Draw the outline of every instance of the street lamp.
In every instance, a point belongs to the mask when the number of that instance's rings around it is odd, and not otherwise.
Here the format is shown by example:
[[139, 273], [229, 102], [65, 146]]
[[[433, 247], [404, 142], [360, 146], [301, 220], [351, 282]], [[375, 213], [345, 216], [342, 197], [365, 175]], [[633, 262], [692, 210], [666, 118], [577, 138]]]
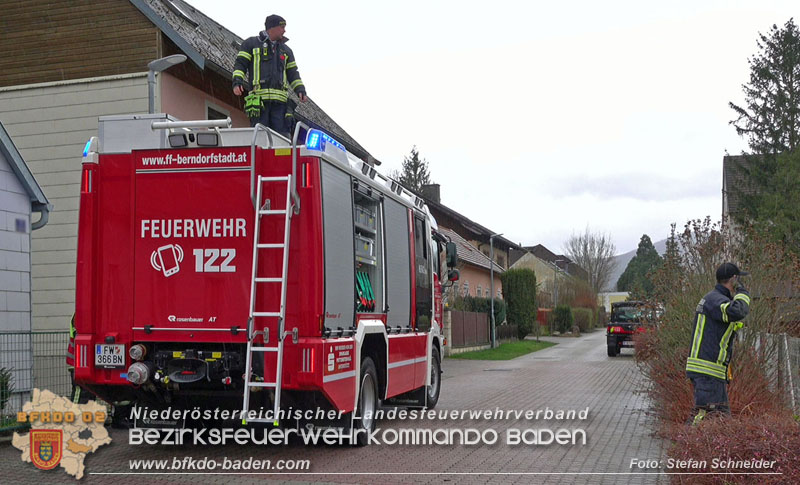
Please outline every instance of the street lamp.
[[[560, 268], [558, 267], [558, 263], [564, 262], [568, 262], [568, 260], [558, 259], [553, 261], [554, 267], [554, 288], [553, 309], [555, 310], [558, 300], [558, 289], [557, 278], [558, 272]], [[552, 334], [553, 331], [551, 323], [550, 333]], [[551, 321], [552, 323], [552, 318]]]
[[568, 262], [568, 260], [560, 259], [556, 259], [558, 260], [553, 261], [554, 267], [554, 298], [553, 307], [557, 306], [558, 298], [558, 294], [557, 275], [559, 270], [558, 263]]
[[173, 66], [183, 62], [188, 58], [182, 54], [175, 54], [151, 61], [148, 65], [148, 113], [154, 113], [155, 73], [163, 71]]
[[490, 242], [490, 302], [491, 308], [490, 312], [491, 324], [491, 346], [492, 348], [496, 347], [496, 326], [494, 310], [494, 299], [495, 297], [493, 272], [494, 263], [493, 244], [493, 240], [495, 237], [502, 236], [503, 233], [498, 233], [490, 236], [489, 240]]

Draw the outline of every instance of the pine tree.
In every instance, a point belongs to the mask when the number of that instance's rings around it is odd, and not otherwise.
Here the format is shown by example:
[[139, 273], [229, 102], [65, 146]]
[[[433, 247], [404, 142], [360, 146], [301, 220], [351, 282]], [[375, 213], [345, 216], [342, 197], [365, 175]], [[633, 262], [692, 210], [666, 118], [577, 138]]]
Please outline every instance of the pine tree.
[[777, 242], [796, 254], [800, 254], [800, 191], [800, 150], [790, 153], [785, 153], [777, 156], [772, 166], [771, 177], [758, 187], [758, 190], [743, 197], [746, 212], [757, 231], [768, 236], [770, 240]]
[[793, 252], [800, 253], [800, 215], [797, 210], [800, 199], [800, 151], [796, 150], [800, 142], [800, 30], [791, 18], [781, 27], [773, 25], [768, 35], [759, 34], [758, 53], [748, 60], [750, 67], [750, 81], [743, 86], [746, 104], [742, 107], [729, 103], [739, 117], [731, 122], [739, 135], [747, 137], [750, 150], [734, 168], [742, 172], [745, 186], [731, 188], [737, 190], [742, 210], [734, 214], [741, 223], [753, 224], [758, 231], [769, 235], [772, 240], [787, 245]]
[[745, 106], [739, 106], [731, 102], [729, 105], [739, 117], [731, 122], [739, 135], [747, 137], [751, 153], [759, 155], [766, 154], [777, 154], [795, 150], [800, 140], [800, 30], [791, 18], [782, 28], [773, 25], [768, 35], [759, 33], [758, 47], [760, 52], [748, 60], [750, 67], [750, 81], [742, 86], [745, 97]]
[[399, 176], [399, 182], [407, 188], [413, 191], [420, 192], [423, 185], [427, 185], [432, 183], [428, 169], [428, 163], [424, 158], [420, 158], [417, 148], [413, 146], [409, 155], [405, 157], [402, 166], [402, 170]]
[[636, 296], [648, 297], [652, 295], [654, 287], [653, 283], [649, 277], [649, 273], [661, 265], [663, 261], [661, 257], [658, 253], [648, 235], [644, 234], [641, 238], [638, 246], [636, 255], [632, 258], [617, 282], [617, 287], [618, 291], [628, 291], [636, 294]]

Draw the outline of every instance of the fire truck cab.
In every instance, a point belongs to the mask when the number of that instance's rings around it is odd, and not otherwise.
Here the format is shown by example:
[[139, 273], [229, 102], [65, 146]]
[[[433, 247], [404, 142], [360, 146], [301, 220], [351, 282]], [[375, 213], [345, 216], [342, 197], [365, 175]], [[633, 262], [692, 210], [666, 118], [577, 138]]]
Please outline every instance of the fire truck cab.
[[363, 417], [383, 402], [435, 407], [441, 388], [442, 326], [442, 284], [457, 278], [455, 246], [438, 233], [436, 222], [421, 199], [350, 153], [333, 137], [299, 123], [291, 141], [261, 126], [231, 129], [229, 120], [184, 122], [159, 114], [100, 117], [98, 136], [88, 141], [83, 155], [79, 223], [75, 326], [75, 382], [109, 402], [132, 401], [153, 406], [225, 407], [249, 412], [260, 407], [273, 411], [244, 421], [277, 423], [282, 408], [322, 408], [352, 413], [353, 426], [371, 430], [375, 420]]

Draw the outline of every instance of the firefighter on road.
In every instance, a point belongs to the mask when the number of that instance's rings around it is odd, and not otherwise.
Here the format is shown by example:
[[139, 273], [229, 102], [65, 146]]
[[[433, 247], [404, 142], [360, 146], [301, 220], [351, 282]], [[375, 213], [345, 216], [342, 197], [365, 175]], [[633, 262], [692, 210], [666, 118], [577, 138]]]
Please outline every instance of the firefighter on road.
[[743, 327], [742, 321], [750, 311], [750, 296], [739, 279], [747, 274], [731, 263], [723, 263], [716, 271], [717, 284], [713, 290], [704, 296], [697, 305], [694, 320], [693, 338], [690, 354], [687, 360], [686, 370], [694, 389], [694, 412], [690, 422], [695, 425], [711, 412], [730, 414], [727, 390], [727, 384], [732, 376], [729, 369], [736, 331]]
[[233, 75], [233, 91], [236, 96], [242, 96], [248, 83], [251, 91], [245, 98], [245, 112], [250, 119], [251, 126], [260, 123], [288, 137], [291, 128], [292, 110], [287, 111], [288, 91], [291, 87], [302, 103], [307, 100], [305, 88], [300, 76], [292, 50], [286, 44], [287, 40], [284, 36], [286, 21], [278, 15], [271, 15], [266, 18], [265, 24], [266, 30], [253, 37], [246, 39], [242, 44], [235, 60]]

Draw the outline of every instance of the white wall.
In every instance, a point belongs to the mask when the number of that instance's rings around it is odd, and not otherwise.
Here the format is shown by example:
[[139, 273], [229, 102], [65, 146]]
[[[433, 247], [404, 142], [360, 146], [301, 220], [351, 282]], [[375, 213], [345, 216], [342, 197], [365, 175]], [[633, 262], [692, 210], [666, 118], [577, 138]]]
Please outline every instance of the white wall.
[[54, 207], [47, 225], [33, 233], [31, 250], [32, 324], [35, 330], [67, 330], [74, 309], [75, 275], [79, 190], [82, 151], [87, 140], [92, 136], [97, 136], [98, 116], [147, 112], [147, 90], [146, 73], [88, 80], [48, 83], [0, 89], [0, 119], [44, 192]]
[[30, 232], [31, 202], [25, 190], [13, 172], [7, 160], [0, 153], [0, 331], [30, 331], [31, 312], [30, 297]]
[[0, 153], [0, 368], [12, 369], [12, 381], [15, 391], [7, 406], [6, 411], [18, 409], [21, 404], [28, 396], [31, 385], [32, 354], [30, 336], [21, 334], [14, 334], [8, 332], [26, 332], [31, 330], [31, 307], [30, 296], [31, 274], [30, 256], [31, 238], [30, 232], [31, 204], [29, 196], [11, 169], [9, 162]]

